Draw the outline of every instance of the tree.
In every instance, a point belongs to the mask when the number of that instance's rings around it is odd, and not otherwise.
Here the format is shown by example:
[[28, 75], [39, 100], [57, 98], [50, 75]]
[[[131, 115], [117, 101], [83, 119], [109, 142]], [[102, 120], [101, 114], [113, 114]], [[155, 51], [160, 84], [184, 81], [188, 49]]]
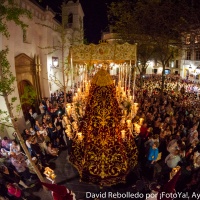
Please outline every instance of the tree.
[[24, 91], [23, 95], [21, 95], [20, 99], [21, 101], [22, 106], [23, 104], [27, 104], [32, 106], [35, 102], [36, 100], [37, 94], [35, 90], [32, 86], [28, 85], [24, 87]]
[[193, 7], [188, 4], [187, 0], [179, 0], [175, 1], [171, 0], [140, 0], [136, 1], [126, 0], [119, 3], [111, 3], [109, 10], [109, 16], [110, 22], [114, 27], [116, 32], [120, 33], [122, 38], [127, 41], [137, 41], [138, 45], [145, 40], [137, 40], [137, 36], [145, 36], [149, 41], [146, 48], [138, 49], [138, 56], [140, 51], [144, 52], [147, 59], [149, 51], [144, 51], [144, 49], [147, 49], [149, 45], [154, 48], [153, 55], [155, 56], [156, 60], [160, 61], [163, 67], [162, 78], [162, 83], [161, 94], [164, 86], [165, 75], [164, 77], [165, 68], [169, 61], [169, 60], [174, 59], [174, 57], [182, 46], [181, 36], [183, 32], [188, 31], [191, 27], [199, 18], [199, 14]]
[[[51, 54], [57, 51], [61, 52], [61, 69], [57, 68], [57, 70], [54, 74], [49, 77], [49, 81], [54, 83], [55, 84], [61, 89], [63, 90], [64, 94], [64, 104], [65, 106], [67, 102], [66, 97], [67, 84], [69, 80], [70, 74], [71, 76], [71, 81], [73, 81], [74, 77], [74, 70], [72, 65], [71, 64], [69, 59], [70, 55], [68, 53], [66, 57], [66, 49], [69, 49], [71, 45], [75, 43], [79, 43], [83, 40], [82, 38], [78, 38], [68, 37], [68, 31], [66, 28], [66, 24], [68, 20], [69, 19], [65, 16], [69, 16], [67, 14], [62, 12], [62, 21], [61, 25], [56, 27], [52, 27], [46, 24], [38, 24], [44, 27], [46, 27], [57, 33], [60, 39], [57, 45], [45, 47], [40, 47], [41, 49], [45, 49], [49, 51], [48, 54]], [[62, 74], [62, 81], [58, 79], [57, 73], [59, 70]], [[80, 26], [80, 30], [75, 29], [77, 30], [75, 31], [79, 32], [82, 36], [83, 28], [82, 26]], [[80, 23], [81, 24], [82, 24], [81, 20]]]
[[[15, 89], [14, 84], [16, 80], [10, 69], [11, 67], [8, 60], [7, 59], [8, 48], [5, 49], [0, 51], [0, 95], [4, 98], [7, 109], [7, 111], [1, 110], [0, 111], [0, 115], [1, 127], [4, 128], [5, 126], [12, 127], [13, 127], [16, 134], [21, 145], [31, 164], [33, 166], [36, 173], [38, 177], [41, 181], [44, 181], [44, 179], [37, 167], [32, 160], [31, 156], [25, 144], [20, 132], [18, 128], [17, 120], [17, 116], [14, 115], [14, 110], [16, 106], [17, 97], [12, 96]], [[14, 0], [0, 0], [0, 33], [6, 37], [9, 38], [9, 33], [7, 23], [11, 21], [22, 28], [22, 30], [26, 30], [27, 26], [23, 21], [23, 17], [26, 17], [31, 18], [31, 13], [28, 11], [19, 7], [17, 4], [15, 4]], [[17, 106], [17, 111], [19, 111], [21, 106]]]
[[[66, 92], [68, 79], [66, 81], [66, 74], [68, 78], [69, 69], [70, 66], [69, 66], [68, 62], [65, 62], [65, 50], [67, 46], [67, 39], [66, 41], [67, 32], [65, 28], [63, 22], [61, 26], [53, 27], [50, 26], [46, 24], [42, 24], [38, 23], [38, 25], [40, 25], [44, 27], [48, 28], [55, 32], [57, 32], [60, 37], [60, 40], [58, 45], [51, 46], [45, 47], [40, 47], [41, 49], [45, 49], [49, 51], [48, 54], [51, 54], [57, 51], [61, 51], [61, 68], [60, 70], [62, 74], [62, 81], [57, 78], [56, 73], [55, 74], [50, 76], [49, 79], [49, 81], [55, 83], [58, 87], [62, 89], [64, 93], [64, 105], [66, 105]], [[59, 71], [59, 68], [56, 69]]]
[[150, 41], [149, 40], [148, 38], [144, 36], [140, 36], [139, 38], [137, 37], [135, 37], [138, 45], [137, 46], [137, 61], [136, 66], [138, 69], [140, 73], [140, 85], [143, 86], [143, 78], [146, 73], [146, 71], [149, 65], [149, 61], [154, 59], [155, 57], [155, 44]]

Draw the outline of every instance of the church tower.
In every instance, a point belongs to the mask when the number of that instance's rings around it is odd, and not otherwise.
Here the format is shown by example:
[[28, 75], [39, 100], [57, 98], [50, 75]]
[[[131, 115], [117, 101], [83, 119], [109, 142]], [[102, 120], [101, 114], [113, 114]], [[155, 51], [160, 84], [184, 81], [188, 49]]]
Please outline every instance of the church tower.
[[62, 5], [62, 22], [67, 31], [72, 34], [72, 44], [78, 44], [83, 43], [83, 21], [84, 13], [81, 5], [79, 1], [79, 0], [74, 1], [70, 0], [68, 2], [64, 2]]

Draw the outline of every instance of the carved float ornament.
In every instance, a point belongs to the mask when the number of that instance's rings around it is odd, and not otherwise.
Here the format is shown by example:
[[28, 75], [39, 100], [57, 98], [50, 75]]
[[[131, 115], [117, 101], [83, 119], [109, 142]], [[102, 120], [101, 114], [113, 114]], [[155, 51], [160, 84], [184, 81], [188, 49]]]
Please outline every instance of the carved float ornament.
[[78, 63], [91, 63], [93, 64], [98, 62], [107, 60], [108, 61], [113, 61], [118, 62], [116, 63], [123, 62], [129, 60], [136, 60], [136, 52], [137, 46], [136, 44], [132, 45], [127, 43], [123, 44], [113, 44], [105, 43], [101, 43], [97, 45], [93, 44], [87, 45], [84, 45], [84, 44], [72, 46], [70, 50], [71, 51], [70, 55], [72, 56], [73, 62]]

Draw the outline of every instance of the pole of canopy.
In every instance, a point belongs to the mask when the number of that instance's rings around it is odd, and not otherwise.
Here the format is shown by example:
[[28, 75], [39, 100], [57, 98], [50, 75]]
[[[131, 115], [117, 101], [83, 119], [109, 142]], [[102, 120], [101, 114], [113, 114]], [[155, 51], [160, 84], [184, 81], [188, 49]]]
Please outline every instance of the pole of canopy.
[[129, 77], [128, 88], [128, 95], [130, 95], [130, 90], [131, 76], [131, 61], [130, 59], [129, 71], [128, 69], [129, 73]]
[[71, 72], [71, 88], [73, 88], [73, 63], [72, 56], [72, 52], [71, 50], [70, 58]]
[[133, 81], [133, 103], [135, 99], [135, 86], [136, 76], [136, 72], [137, 58], [137, 43], [135, 43], [135, 57], [134, 55], [135, 59], [135, 63], [133, 71], [133, 76], [134, 74]]

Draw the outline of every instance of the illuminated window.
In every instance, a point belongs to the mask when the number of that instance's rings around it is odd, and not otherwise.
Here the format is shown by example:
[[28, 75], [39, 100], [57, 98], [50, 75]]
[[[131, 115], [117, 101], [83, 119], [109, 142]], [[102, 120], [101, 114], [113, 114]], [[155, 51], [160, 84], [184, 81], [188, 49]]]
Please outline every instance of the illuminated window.
[[200, 35], [196, 35], [195, 38], [195, 43], [200, 43]]
[[196, 60], [200, 60], [200, 50], [196, 50], [195, 54]]
[[184, 59], [188, 60], [191, 60], [191, 51], [187, 50], [186, 53], [186, 58]]
[[185, 40], [186, 44], [190, 44], [190, 38], [191, 40], [189, 33], [186, 37], [186, 42]]

